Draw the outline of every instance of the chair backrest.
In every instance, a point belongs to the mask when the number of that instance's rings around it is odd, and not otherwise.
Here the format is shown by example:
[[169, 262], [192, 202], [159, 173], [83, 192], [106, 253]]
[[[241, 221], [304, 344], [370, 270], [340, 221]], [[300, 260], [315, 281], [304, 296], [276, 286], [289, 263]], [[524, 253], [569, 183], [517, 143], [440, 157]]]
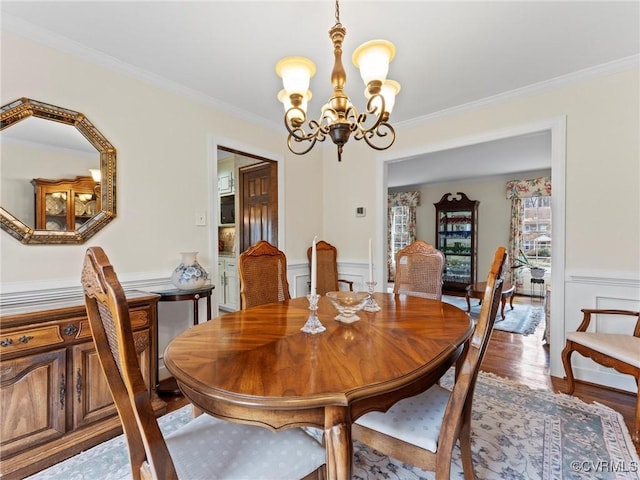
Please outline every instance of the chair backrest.
[[151, 403], [150, 393], [146, 386], [139, 366], [126, 297], [115, 272], [102, 248], [98, 247], [89, 247], [86, 253], [81, 277], [89, 323], [97, 354], [120, 417], [128, 446], [133, 476], [136, 480], [140, 478], [141, 467], [147, 462], [155, 478], [177, 478], [174, 465], [156, 419]]
[[291, 299], [287, 277], [287, 266], [285, 254], [267, 241], [262, 240], [253, 245], [248, 249], [240, 254], [238, 261], [238, 266], [240, 282], [241, 309], [249, 308], [253, 306], [282, 301]]
[[440, 300], [442, 296], [443, 275], [445, 263], [445, 258], [442, 252], [422, 240], [416, 240], [396, 254], [396, 275], [394, 281], [394, 293], [411, 295]]
[[441, 429], [438, 441], [437, 458], [437, 464], [450, 465], [451, 454], [460, 434], [463, 423], [470, 425], [471, 406], [477, 378], [482, 360], [484, 356], [490, 339], [498, 309], [500, 304], [506, 269], [506, 261], [507, 255], [504, 247], [497, 247], [486, 281], [486, 287], [479, 315], [473, 335], [469, 343], [466, 354], [460, 367], [456, 369], [456, 380], [443, 417], [442, 425], [448, 426]]
[[[338, 272], [337, 263], [337, 250], [333, 245], [321, 240], [316, 243], [316, 252], [317, 270], [316, 286], [317, 294], [324, 295], [330, 291], [335, 291], [339, 290]], [[310, 271], [311, 265], [312, 247], [308, 247], [307, 254]]]

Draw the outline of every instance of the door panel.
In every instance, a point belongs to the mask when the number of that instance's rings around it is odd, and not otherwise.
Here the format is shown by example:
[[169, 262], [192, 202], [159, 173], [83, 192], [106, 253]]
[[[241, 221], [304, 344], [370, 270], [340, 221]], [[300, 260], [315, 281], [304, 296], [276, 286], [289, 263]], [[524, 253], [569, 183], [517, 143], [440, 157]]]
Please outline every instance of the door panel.
[[277, 162], [267, 161], [259, 164], [241, 168], [240, 173], [242, 189], [241, 205], [242, 217], [240, 246], [241, 252], [260, 240], [265, 240], [277, 247], [278, 234], [277, 227], [278, 223], [277, 178]]

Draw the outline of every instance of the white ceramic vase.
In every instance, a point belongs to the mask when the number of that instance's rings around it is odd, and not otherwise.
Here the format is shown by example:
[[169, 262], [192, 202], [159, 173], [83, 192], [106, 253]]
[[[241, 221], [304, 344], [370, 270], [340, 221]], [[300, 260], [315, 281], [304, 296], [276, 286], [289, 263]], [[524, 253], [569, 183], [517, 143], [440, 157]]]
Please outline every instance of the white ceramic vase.
[[208, 274], [204, 269], [197, 261], [197, 256], [198, 252], [181, 252], [182, 259], [180, 263], [173, 272], [171, 276], [171, 281], [178, 289], [187, 290], [192, 290], [202, 288], [206, 283], [208, 279]]

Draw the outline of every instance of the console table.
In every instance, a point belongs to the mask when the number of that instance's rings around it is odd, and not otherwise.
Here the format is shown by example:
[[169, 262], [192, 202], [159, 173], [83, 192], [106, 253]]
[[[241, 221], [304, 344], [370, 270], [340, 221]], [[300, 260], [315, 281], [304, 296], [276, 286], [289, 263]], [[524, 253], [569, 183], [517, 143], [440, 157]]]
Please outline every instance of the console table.
[[[216, 287], [212, 284], [198, 289], [191, 290], [171, 289], [151, 292], [160, 295], [159, 302], [192, 301], [193, 305], [193, 326], [197, 325], [199, 318], [199, 301], [206, 297], [207, 313], [207, 320], [212, 319], [211, 302], [212, 291]], [[158, 394], [175, 395], [182, 393], [173, 378], [167, 380], [164, 385], [160, 385], [157, 364], [156, 362], [155, 383]], [[156, 344], [159, 345], [158, 338], [158, 329], [156, 329]]]

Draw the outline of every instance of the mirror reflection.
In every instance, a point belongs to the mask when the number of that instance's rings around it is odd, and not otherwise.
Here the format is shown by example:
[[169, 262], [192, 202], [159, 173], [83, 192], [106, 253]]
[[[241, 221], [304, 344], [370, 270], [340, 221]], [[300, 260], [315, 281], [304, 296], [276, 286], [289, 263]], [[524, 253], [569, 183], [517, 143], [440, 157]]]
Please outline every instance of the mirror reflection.
[[[36, 208], [37, 189], [49, 182], [71, 183], [76, 179], [83, 183], [78, 201], [75, 205], [76, 213], [86, 219], [86, 213], [97, 213], [96, 205], [95, 182], [91, 177], [90, 170], [100, 170], [100, 160], [98, 151], [74, 127], [34, 117], [30, 117], [0, 132], [0, 145], [2, 154], [0, 160], [1, 183], [0, 188], [0, 204], [11, 213], [32, 228], [51, 230], [67, 230], [66, 221], [61, 222], [59, 218], [50, 218], [48, 222], [43, 215], [36, 220], [37, 211], [58, 215], [65, 210], [66, 197], [68, 188], [61, 188], [59, 192], [51, 190], [50, 198], [44, 201], [50, 205], [43, 210]], [[86, 202], [94, 202], [85, 208]]]
[[82, 113], [26, 98], [22, 98], [1, 107], [0, 138], [0, 227], [24, 244], [81, 244], [100, 230], [116, 216], [115, 188], [116, 153], [114, 148]]

